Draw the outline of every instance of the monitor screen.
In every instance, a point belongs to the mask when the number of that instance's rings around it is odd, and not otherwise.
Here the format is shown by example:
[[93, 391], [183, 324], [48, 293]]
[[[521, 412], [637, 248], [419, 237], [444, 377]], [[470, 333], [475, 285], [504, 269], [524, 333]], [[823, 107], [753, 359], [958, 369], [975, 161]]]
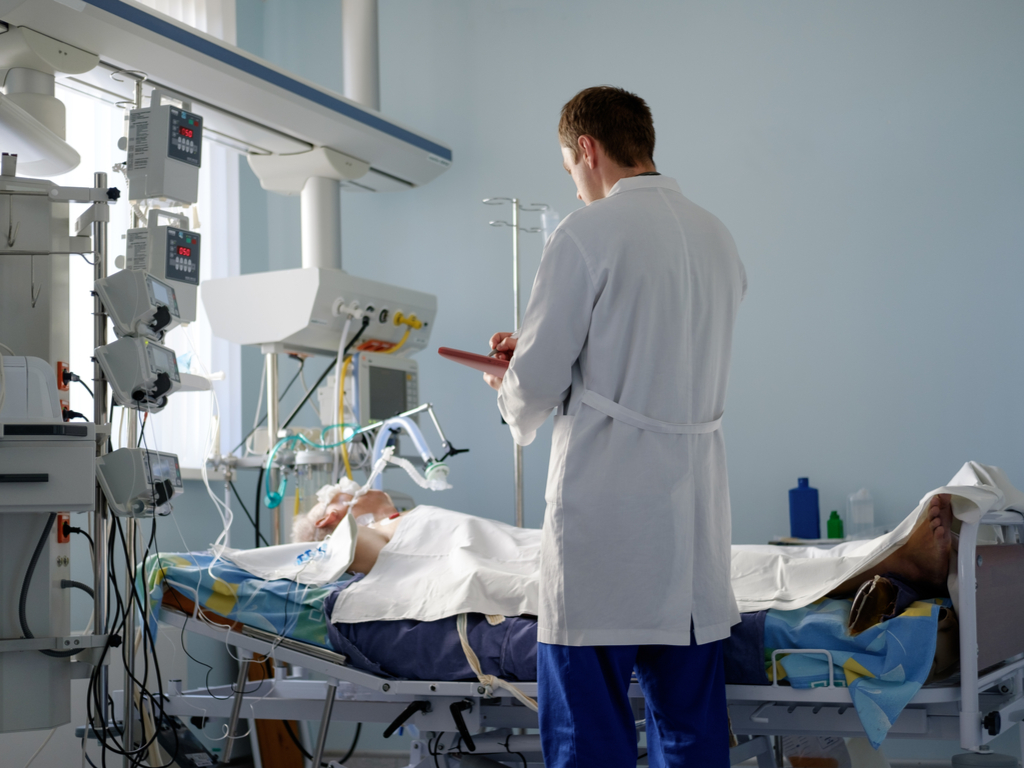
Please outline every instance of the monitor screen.
[[173, 381], [180, 381], [176, 359], [170, 350], [154, 344], [148, 344], [148, 348], [151, 362], [151, 370], [155, 373], [166, 372]]
[[406, 372], [402, 370], [371, 366], [369, 370], [370, 398], [370, 421], [383, 420], [408, 410]]

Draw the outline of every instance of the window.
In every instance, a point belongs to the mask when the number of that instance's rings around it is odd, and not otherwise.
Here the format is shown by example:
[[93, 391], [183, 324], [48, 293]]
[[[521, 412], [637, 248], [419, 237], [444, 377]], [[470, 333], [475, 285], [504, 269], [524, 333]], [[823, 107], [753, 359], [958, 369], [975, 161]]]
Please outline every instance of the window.
[[[198, 202], [188, 212], [192, 228], [202, 235], [200, 280], [239, 275], [238, 151], [211, 141], [204, 142]], [[220, 407], [220, 448], [226, 453], [240, 440], [241, 362], [240, 347], [213, 336], [200, 300], [196, 323], [171, 331], [163, 343], [176, 351], [182, 371], [223, 376], [213, 384]], [[67, 140], [83, 157], [79, 168], [52, 181], [70, 186], [93, 186], [93, 171], [107, 171], [109, 184], [127, 190], [124, 178], [110, 169], [124, 160], [124, 153], [116, 148], [117, 139], [124, 134], [124, 112], [116, 107], [58, 84], [57, 94], [67, 109]], [[165, 410], [153, 417], [145, 430], [149, 448], [176, 453], [186, 476], [194, 477], [206, 458], [214, 408], [211, 392], [195, 392], [174, 394]], [[93, 301], [92, 297], [93, 267], [74, 256], [70, 266], [71, 318], [70, 338], [72, 370], [91, 384], [93, 339], [92, 324]], [[229, 42], [235, 42], [234, 0], [142, 0], [145, 5]], [[124, 234], [129, 226], [129, 208], [124, 198], [112, 207], [108, 241], [111, 271], [115, 271], [114, 258], [125, 254]], [[92, 403], [83, 387], [71, 389], [71, 408], [92, 417]], [[70, 221], [74, 222], [85, 206], [72, 206]], [[115, 413], [114, 442], [119, 445]], [[136, 65], [144, 70], [145, 61]]]

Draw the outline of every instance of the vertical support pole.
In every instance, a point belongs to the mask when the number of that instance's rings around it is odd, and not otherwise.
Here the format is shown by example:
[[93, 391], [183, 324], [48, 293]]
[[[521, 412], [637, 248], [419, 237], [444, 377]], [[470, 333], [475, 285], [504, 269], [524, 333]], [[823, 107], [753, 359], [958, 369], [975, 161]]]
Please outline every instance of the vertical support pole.
[[312, 766], [315, 768], [321, 764], [327, 734], [333, 709], [337, 688], [336, 682], [327, 682], [327, 693], [313, 756]]
[[[134, 699], [135, 689], [134, 682], [135, 650], [134, 641], [136, 629], [135, 618], [137, 606], [131, 605], [125, 618], [123, 641], [125, 657], [123, 716], [123, 746], [126, 753], [131, 753], [135, 750], [134, 728], [135, 708]], [[125, 521], [125, 537], [127, 546], [126, 577], [126, 594], [132, 594], [135, 568], [137, 521], [129, 516]], [[130, 768], [134, 763], [134, 755], [126, 754], [123, 758], [124, 768]], [[132, 428], [129, 432], [129, 444], [133, 446], [137, 439], [135, 435], [138, 429]], [[136, 425], [137, 412], [131, 412], [131, 424]]]
[[[267, 425], [270, 448], [276, 444], [280, 421], [279, 416], [279, 401], [278, 359], [276, 352], [266, 352], [266, 371]], [[280, 505], [273, 509], [272, 515], [273, 527], [272, 543], [276, 545], [280, 544]], [[270, 476], [270, 482], [272, 486], [276, 485], [276, 478], [273, 474], [274, 468], [268, 465], [265, 470]]]
[[342, 0], [343, 96], [375, 110], [380, 110], [379, 56], [378, 11], [377, 0]]
[[[125, 647], [126, 658], [123, 693], [123, 744], [126, 754], [134, 751], [134, 684], [135, 650], [134, 644], [135, 632], [135, 606], [127, 610], [122, 641]], [[134, 587], [137, 521], [130, 517], [125, 520], [125, 536], [127, 548], [126, 573], [126, 595], [132, 594]], [[128, 443], [129, 447], [135, 447], [138, 441], [138, 410], [130, 409]], [[135, 108], [141, 108], [143, 103], [142, 79], [136, 79], [134, 87]], [[131, 214], [131, 227], [137, 228], [143, 225], [141, 217], [133, 210]], [[134, 755], [127, 754], [123, 756], [123, 768], [130, 768], [135, 761]]]
[[959, 621], [961, 686], [960, 709], [960, 743], [964, 750], [977, 751], [981, 744], [982, 723], [979, 700], [978, 674], [978, 643], [976, 599], [977, 582], [976, 577], [977, 540], [979, 523], [964, 523], [960, 532], [957, 558], [957, 576], [959, 596], [958, 614]]
[[[93, 528], [95, 537], [94, 608], [94, 634], [105, 634], [108, 617], [108, 574], [107, 549], [109, 519], [106, 498], [97, 482], [95, 489], [95, 501], [93, 515]], [[94, 422], [98, 428], [109, 422], [108, 405], [108, 387], [101, 367], [98, 362], [94, 362], [93, 382], [94, 402]], [[107, 236], [108, 224], [104, 221], [93, 221], [92, 226], [92, 235], [94, 254], [94, 280], [99, 280], [107, 276]], [[103, 664], [97, 672], [98, 698], [104, 703], [95, 714], [97, 721], [90, 724], [98, 732], [107, 726], [106, 707], [109, 679], [109, 667]], [[94, 349], [107, 344], [107, 316], [101, 300], [96, 293], [94, 300]], [[94, 176], [94, 187], [101, 189], [107, 189], [107, 173], [97, 172]], [[107, 452], [107, 441], [99, 440], [96, 446], [97, 459]]]
[[[518, 198], [512, 198], [513, 262], [513, 293], [514, 315], [514, 331], [518, 332], [521, 320], [520, 291], [519, 228], [519, 202]], [[515, 488], [515, 526], [520, 528], [524, 527], [524, 503], [523, 448], [518, 444], [514, 442], [514, 450], [513, 465]]]
[[342, 269], [341, 235], [341, 190], [339, 182], [335, 179], [320, 177], [310, 177], [306, 182], [300, 194], [301, 257], [303, 268]]
[[228, 737], [222, 761], [225, 765], [230, 762], [236, 738], [235, 734], [240, 715], [245, 686], [248, 676], [250, 658], [243, 658], [239, 663], [235, 694], [232, 710], [228, 726]]

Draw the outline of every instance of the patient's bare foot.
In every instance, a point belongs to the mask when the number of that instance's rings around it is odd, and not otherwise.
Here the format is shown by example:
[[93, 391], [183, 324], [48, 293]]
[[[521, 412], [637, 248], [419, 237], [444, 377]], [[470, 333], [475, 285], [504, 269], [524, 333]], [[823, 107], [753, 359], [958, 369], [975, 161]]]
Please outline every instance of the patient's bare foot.
[[900, 576], [918, 590], [922, 597], [948, 596], [947, 582], [949, 557], [951, 545], [951, 524], [952, 514], [949, 494], [932, 497], [926, 512], [927, 518], [912, 533], [909, 539], [900, 548], [876, 565], [850, 578], [829, 594], [834, 597], [844, 597], [852, 595], [863, 582], [871, 580], [874, 576], [892, 573]]
[[932, 497], [927, 509], [927, 519], [914, 530], [906, 544], [895, 553], [898, 560], [890, 570], [901, 575], [924, 592], [924, 596], [935, 596], [948, 594], [946, 584], [948, 573], [951, 542], [951, 524], [952, 514], [949, 494], [943, 494]]

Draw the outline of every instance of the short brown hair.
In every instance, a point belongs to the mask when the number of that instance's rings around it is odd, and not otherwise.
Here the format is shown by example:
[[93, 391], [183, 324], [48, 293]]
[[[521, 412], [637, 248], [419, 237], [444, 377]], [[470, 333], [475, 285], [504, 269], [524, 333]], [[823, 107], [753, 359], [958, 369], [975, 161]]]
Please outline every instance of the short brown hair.
[[598, 86], [583, 89], [562, 107], [558, 130], [561, 144], [573, 151], [573, 158], [577, 159], [579, 136], [590, 135], [601, 144], [610, 159], [624, 167], [634, 167], [645, 162], [653, 162], [655, 135], [651, 111], [645, 101], [637, 95], [622, 89], [609, 86]]

